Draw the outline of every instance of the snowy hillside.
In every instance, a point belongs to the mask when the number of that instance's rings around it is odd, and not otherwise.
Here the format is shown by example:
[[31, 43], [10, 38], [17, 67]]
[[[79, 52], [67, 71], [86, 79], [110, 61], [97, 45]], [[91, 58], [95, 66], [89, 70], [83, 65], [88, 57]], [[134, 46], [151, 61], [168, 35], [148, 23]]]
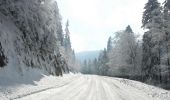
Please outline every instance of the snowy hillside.
[[16, 27], [12, 21], [7, 18], [2, 14], [0, 12], [0, 29], [4, 29], [2, 30], [0, 30], [0, 39], [1, 37], [0, 41], [1, 47], [2, 45], [3, 52], [6, 57], [8, 64], [5, 65], [8, 65], [4, 68], [0, 68], [2, 69], [0, 71], [1, 75], [10, 76], [8, 77], [15, 75], [17, 74], [15, 73], [21, 73], [19, 74], [23, 73], [21, 71], [21, 66], [23, 67], [20, 61], [21, 61], [22, 58], [19, 57], [22, 57], [18, 55], [19, 53], [19, 49], [22, 49], [22, 47], [21, 47], [23, 42], [21, 41], [19, 37], [16, 36], [20, 33], [20, 32], [17, 27]]
[[39, 80], [35, 80], [34, 82], [26, 84], [21, 83], [17, 84], [12, 84], [14, 85], [8, 84], [0, 85], [0, 99], [3, 100], [15, 100], [13, 99], [20, 100], [170, 100], [170, 91], [168, 91], [158, 88], [144, 84], [140, 82], [133, 81], [125, 79], [118, 78], [114, 78], [102, 76], [87, 75], [77, 74], [66, 74], [62, 77], [56, 77], [52, 76], [42, 75], [42, 78]]
[[[64, 34], [62, 29], [61, 20], [57, 3], [55, 0], [28, 0], [30, 1], [24, 0], [0, 0], [0, 66], [2, 70], [0, 70], [5, 75], [9, 75], [9, 76], [18, 74], [22, 75], [26, 73], [28, 69], [33, 68], [42, 70], [50, 74], [58, 76], [68, 72], [71, 70], [74, 71], [73, 67], [74, 65], [74, 54], [71, 48], [68, 24], [66, 28], [68, 31]], [[65, 34], [69, 34], [66, 37]]]

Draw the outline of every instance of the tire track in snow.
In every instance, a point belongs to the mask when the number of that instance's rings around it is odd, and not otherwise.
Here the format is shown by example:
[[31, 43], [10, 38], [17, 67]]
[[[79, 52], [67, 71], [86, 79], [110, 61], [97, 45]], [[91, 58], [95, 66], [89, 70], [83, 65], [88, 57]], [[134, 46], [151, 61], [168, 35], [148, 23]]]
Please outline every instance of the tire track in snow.
[[102, 82], [100, 78], [101, 77], [99, 77], [95, 75], [90, 75], [92, 76], [87, 76], [88, 78], [88, 87], [85, 91], [84, 90], [82, 94], [83, 94], [85, 95], [81, 95], [81, 99], [78, 100], [107, 100], [107, 98], [104, 87], [103, 88]]
[[104, 100], [118, 100], [120, 99], [115, 99], [116, 97], [114, 92], [110, 90], [112, 89], [111, 88], [106, 82], [103, 78], [102, 76], [101, 79], [102, 86], [106, 95], [106, 98], [108, 98]]
[[88, 100], [87, 97], [91, 97], [88, 95], [92, 94], [93, 84], [94, 84], [92, 79], [87, 75], [84, 76], [84, 77], [86, 80], [87, 85], [86, 86], [86, 90], [85, 88], [83, 92], [82, 90], [82, 92], [79, 96], [79, 100]]
[[[81, 90], [73, 96], [69, 98], [71, 99], [67, 99], [70, 100], [83, 100], [88, 96], [84, 94], [86, 94], [89, 92], [87, 90], [89, 89], [89, 85], [90, 79], [89, 80], [88, 76], [84, 76], [84, 81], [85, 79], [84, 84], [82, 87], [81, 85], [79, 90]], [[87, 93], [85, 93], [86, 91]]]
[[100, 77], [98, 77], [99, 83], [99, 90], [100, 88], [99, 92], [101, 97], [101, 100], [109, 100], [109, 98], [107, 96], [107, 91], [105, 87], [104, 88], [103, 79]]
[[113, 82], [111, 82], [106, 78], [104, 77], [103, 79], [105, 86], [107, 89], [110, 96], [111, 97], [113, 98], [111, 99], [120, 100], [133, 100], [129, 98], [126, 94], [125, 94], [121, 92], [125, 90], [123, 90], [117, 85]]
[[81, 78], [75, 81], [74, 83], [70, 84], [69, 84], [61, 89], [60, 91], [53, 93], [54, 94], [52, 98], [54, 98], [54, 100], [55, 100], [55, 97], [58, 96], [58, 99], [56, 100], [75, 100], [70, 98], [73, 98], [80, 93], [80, 92], [83, 88], [85, 82], [84, 77], [81, 77]]

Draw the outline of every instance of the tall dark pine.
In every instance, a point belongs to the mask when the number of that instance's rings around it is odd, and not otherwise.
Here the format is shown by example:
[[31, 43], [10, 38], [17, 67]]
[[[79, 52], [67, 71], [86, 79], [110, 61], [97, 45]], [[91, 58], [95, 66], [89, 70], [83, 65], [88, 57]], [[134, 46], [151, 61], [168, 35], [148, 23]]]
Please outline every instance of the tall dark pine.
[[64, 47], [66, 55], [65, 57], [69, 68], [71, 72], [72, 70], [74, 72], [76, 68], [75, 69], [76, 64], [75, 66], [76, 62], [74, 50], [72, 50], [70, 36], [69, 25], [69, 21], [67, 20], [65, 29], [65, 33], [64, 36], [65, 34], [64, 39]]
[[70, 36], [70, 32], [68, 26], [69, 28], [69, 23], [68, 19], [66, 23], [65, 34], [64, 41], [64, 45], [66, 49], [66, 50], [70, 50], [71, 48]]
[[133, 33], [132, 29], [130, 25], [129, 24], [126, 28], [125, 32], [129, 33]]
[[144, 27], [148, 28], [147, 25], [149, 23], [151, 23], [153, 16], [152, 12], [156, 9], [158, 9], [160, 6], [160, 2], [159, 4], [157, 0], [148, 0], [148, 4], [147, 2], [144, 8], [146, 10], [143, 12], [142, 23], [142, 27], [146, 28]]
[[101, 52], [98, 59], [98, 66], [99, 64], [98, 68], [99, 66], [98, 70], [98, 74], [103, 75], [107, 75], [108, 73], [109, 67], [107, 63], [108, 63], [108, 57], [106, 48], [102, 51]]
[[163, 10], [164, 16], [163, 15], [164, 21], [164, 27], [165, 35], [164, 40], [165, 40], [163, 45], [165, 48], [164, 56], [165, 54], [164, 62], [166, 63], [164, 63], [167, 67], [167, 69], [165, 70], [167, 70], [165, 74], [164, 72], [165, 75], [163, 80], [165, 84], [166, 83], [170, 83], [170, 78], [169, 80], [170, 74], [170, 54], [169, 56], [170, 52], [170, 29], [169, 31], [170, 27], [170, 0], [165, 0], [164, 5], [164, 12]]
[[143, 28], [148, 29], [148, 31], [144, 33], [143, 40], [143, 57], [142, 61], [143, 79], [146, 80], [161, 80], [160, 59], [160, 53], [161, 47], [160, 49], [162, 31], [161, 33], [162, 25], [162, 20], [160, 3], [156, 0], [148, 0], [148, 4], [147, 2], [144, 8], [145, 10], [143, 14], [142, 25]]
[[136, 51], [137, 47], [137, 45], [134, 33], [130, 25], [128, 25], [125, 30], [126, 40], [128, 43], [128, 49], [129, 49], [127, 54], [129, 57], [127, 61], [127, 65], [128, 64], [132, 65], [134, 70], [135, 70], [137, 66], [136, 65], [136, 59], [137, 55], [136, 57], [137, 53], [137, 49]]
[[88, 69], [87, 60], [84, 60], [83, 64], [82, 73], [87, 74], [88, 72], [87, 71]]
[[107, 50], [109, 53], [112, 49], [112, 38], [110, 36], [107, 43]]
[[58, 27], [57, 28], [57, 35], [58, 39], [60, 42], [61, 46], [65, 45], [64, 44], [64, 39], [63, 32], [62, 25], [61, 21], [62, 23], [61, 19], [62, 20], [60, 15], [58, 6], [57, 2], [54, 2], [54, 8], [55, 8], [54, 12], [56, 15], [55, 14], [56, 19], [56, 23]]
[[150, 75], [151, 73], [152, 68], [151, 70], [152, 67], [151, 62], [152, 57], [151, 59], [151, 44], [152, 46], [151, 41], [151, 37], [147, 35], [149, 34], [145, 33], [143, 36], [143, 44], [142, 46], [143, 48], [142, 47], [143, 51], [142, 66], [142, 71], [143, 81], [144, 81], [150, 78], [152, 76]]
[[[170, 52], [169, 53], [170, 49], [170, 43], [169, 45], [170, 39], [170, 29], [169, 31], [170, 25], [170, 0], [165, 0], [164, 5], [164, 18], [163, 16], [164, 20], [164, 24], [165, 38], [165, 44], [164, 44], [166, 47], [166, 54], [168, 55]], [[170, 57], [167, 57], [167, 61], [166, 65], [169, 66], [170, 66]]]

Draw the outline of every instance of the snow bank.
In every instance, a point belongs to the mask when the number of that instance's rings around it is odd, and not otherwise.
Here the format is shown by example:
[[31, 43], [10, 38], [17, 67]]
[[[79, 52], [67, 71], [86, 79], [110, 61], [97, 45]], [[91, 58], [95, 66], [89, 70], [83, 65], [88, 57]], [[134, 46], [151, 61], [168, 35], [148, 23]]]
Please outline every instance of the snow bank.
[[115, 79], [119, 81], [119, 82], [135, 88], [142, 91], [155, 98], [157, 98], [161, 100], [170, 100], [170, 91], [159, 88], [154, 86], [145, 84], [141, 82], [131, 80], [119, 78], [113, 78]]
[[20, 75], [16, 74], [15, 76], [7, 77], [4, 74], [3, 76], [0, 72], [0, 100], [7, 100], [16, 98], [20, 97], [34, 93], [47, 90], [48, 89], [63, 85], [63, 83], [67, 83], [71, 81], [72, 79], [76, 78], [76, 75], [72, 74], [73, 73], [68, 74], [64, 74], [63, 77], [57, 77], [47, 74], [43, 74], [45, 73], [41, 70], [37, 69], [28, 69], [26, 73], [23, 74], [25, 75]]

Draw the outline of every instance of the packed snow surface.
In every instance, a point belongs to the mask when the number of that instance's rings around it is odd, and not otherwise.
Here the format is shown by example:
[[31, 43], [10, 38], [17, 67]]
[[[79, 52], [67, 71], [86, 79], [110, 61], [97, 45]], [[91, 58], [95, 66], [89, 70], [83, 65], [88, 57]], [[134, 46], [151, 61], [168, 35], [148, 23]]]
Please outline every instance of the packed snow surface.
[[[4, 82], [0, 83], [0, 100], [170, 100], [170, 91], [168, 91], [152, 86], [144, 84], [140, 82], [133, 81], [125, 79], [118, 78], [114, 78], [102, 76], [92, 75], [72, 74], [66, 74], [62, 77], [57, 77], [46, 75], [42, 75], [40, 80], [33, 81], [32, 83], [20, 82], [13, 84], [13, 80], [11, 84], [5, 84], [5, 83], [9, 82], [7, 80]], [[24, 79], [22, 80], [26, 80], [28, 79]], [[26, 76], [21, 76], [24, 77]]]

